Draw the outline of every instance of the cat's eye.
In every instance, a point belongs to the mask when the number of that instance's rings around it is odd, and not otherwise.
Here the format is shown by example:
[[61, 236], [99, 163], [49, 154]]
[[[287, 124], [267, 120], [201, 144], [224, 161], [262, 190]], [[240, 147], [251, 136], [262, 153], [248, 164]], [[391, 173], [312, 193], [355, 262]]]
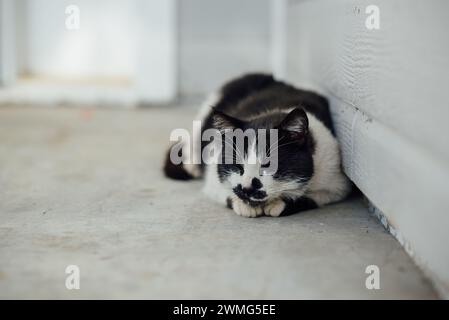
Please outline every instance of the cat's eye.
[[240, 175], [243, 176], [244, 172], [244, 169], [242, 165], [237, 164], [236, 166], [238, 170]]
[[261, 176], [265, 176], [269, 175], [269, 164], [262, 164], [259, 169], [259, 175]]
[[265, 162], [267, 163], [263, 163], [260, 165], [259, 174], [260, 176], [264, 176], [269, 175], [269, 172], [267, 168], [269, 168], [270, 164], [270, 162]]

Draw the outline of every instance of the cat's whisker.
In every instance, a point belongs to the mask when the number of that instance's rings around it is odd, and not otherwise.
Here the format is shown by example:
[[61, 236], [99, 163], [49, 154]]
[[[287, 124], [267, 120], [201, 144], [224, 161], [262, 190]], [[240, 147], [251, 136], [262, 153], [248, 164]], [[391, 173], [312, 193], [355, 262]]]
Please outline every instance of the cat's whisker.
[[280, 141], [282, 141], [285, 137], [286, 136], [282, 136], [281, 138], [276, 141], [274, 141], [271, 145], [270, 143], [269, 149], [268, 149], [271, 154], [271, 150], [273, 146], [278, 145], [279, 145]]
[[273, 150], [270, 150], [270, 154], [275, 151], [276, 151], [281, 147], [283, 147], [291, 144], [296, 143], [296, 141], [292, 141], [290, 142], [276, 146], [278, 147]]
[[[234, 146], [233, 144], [232, 144], [228, 141], [224, 140], [225, 144], [229, 145], [231, 147], [234, 152], [233, 152], [232, 156], [236, 155], [236, 156], [240, 158], [238, 159], [241, 160], [243, 162], [244, 157], [241, 154]], [[225, 156], [230, 156], [232, 155], [230, 155], [225, 152]]]
[[230, 145], [228, 146], [232, 147], [232, 150], [236, 152], [235, 153], [243, 159], [243, 157], [240, 152], [239, 149], [238, 151], [234, 145], [234, 144], [233, 140], [232, 142], [228, 140], [227, 140], [226, 136], [224, 140], [223, 140], [225, 144]]

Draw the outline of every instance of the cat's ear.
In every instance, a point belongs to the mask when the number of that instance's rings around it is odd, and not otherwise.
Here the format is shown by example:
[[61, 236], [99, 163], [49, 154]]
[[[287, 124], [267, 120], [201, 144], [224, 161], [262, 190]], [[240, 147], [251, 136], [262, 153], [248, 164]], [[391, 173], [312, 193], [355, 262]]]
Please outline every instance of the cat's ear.
[[288, 132], [289, 136], [294, 139], [303, 140], [307, 136], [308, 132], [308, 120], [307, 116], [305, 112], [302, 108], [295, 108], [283, 119], [279, 126], [279, 129], [283, 130]]
[[244, 123], [244, 122], [238, 119], [228, 115], [214, 108], [213, 107], [212, 115], [212, 119], [213, 127], [221, 131], [223, 130], [230, 129], [234, 130], [232, 129], [242, 128]]

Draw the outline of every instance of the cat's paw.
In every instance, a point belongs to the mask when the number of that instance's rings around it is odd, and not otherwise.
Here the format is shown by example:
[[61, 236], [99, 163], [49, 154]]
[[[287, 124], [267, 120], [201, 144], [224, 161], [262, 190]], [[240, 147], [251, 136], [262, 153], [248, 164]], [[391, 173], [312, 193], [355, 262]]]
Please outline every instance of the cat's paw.
[[235, 213], [241, 216], [246, 217], [257, 217], [262, 215], [263, 211], [261, 207], [253, 207], [248, 205], [241, 200], [237, 198], [232, 200], [232, 207]]
[[280, 199], [276, 199], [266, 204], [263, 210], [264, 210], [265, 215], [275, 217], [279, 217], [284, 210], [286, 206], [285, 202], [284, 201]]

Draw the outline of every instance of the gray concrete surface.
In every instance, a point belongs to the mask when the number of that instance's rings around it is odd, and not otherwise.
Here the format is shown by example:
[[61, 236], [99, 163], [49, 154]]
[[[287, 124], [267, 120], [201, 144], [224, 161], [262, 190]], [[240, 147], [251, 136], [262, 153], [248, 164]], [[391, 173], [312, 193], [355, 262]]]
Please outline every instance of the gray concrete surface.
[[[367, 211], [360, 200], [355, 199], [321, 209], [288, 217], [248, 219], [237, 216], [223, 206], [211, 203], [200, 192], [201, 182], [185, 183], [166, 180], [161, 173], [161, 165], [170, 130], [174, 127], [190, 127], [191, 108], [127, 110], [2, 107], [0, 111], [0, 298], [7, 298], [336, 298], [436, 298], [434, 291], [401, 247]], [[79, 265], [81, 272], [81, 290], [66, 290], [65, 285], [65, 267], [72, 264]], [[365, 289], [365, 267], [374, 264], [380, 267], [381, 290]]]

